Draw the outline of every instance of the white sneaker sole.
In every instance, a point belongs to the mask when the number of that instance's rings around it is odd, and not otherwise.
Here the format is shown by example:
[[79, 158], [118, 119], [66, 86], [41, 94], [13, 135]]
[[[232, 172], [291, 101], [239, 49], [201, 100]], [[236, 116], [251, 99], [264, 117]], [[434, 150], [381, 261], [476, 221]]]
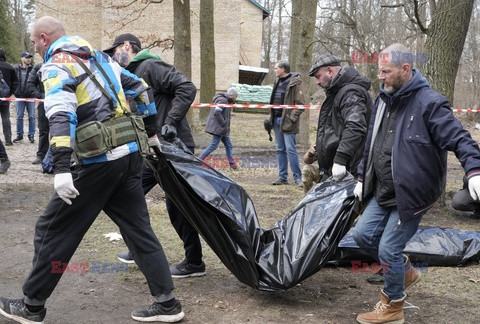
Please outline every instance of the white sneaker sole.
[[194, 277], [198, 277], [205, 276], [206, 274], [206, 272], [195, 272], [197, 273], [193, 273], [184, 275], [171, 275], [173, 279], [174, 278], [183, 278]]
[[26, 324], [42, 324], [45, 322], [38, 322], [25, 319], [26, 318], [18, 317], [18, 316], [6, 313], [5, 311], [0, 308], [0, 314], [7, 318], [15, 321], [19, 323]]
[[124, 259], [120, 257], [117, 256], [117, 257], [121, 262], [129, 264], [135, 264], [135, 261], [132, 259], [128, 260], [130, 259]]
[[179, 314], [171, 315], [160, 315], [148, 317], [139, 317], [131, 315], [132, 318], [137, 321], [144, 322], [163, 322], [170, 323], [177, 322], [183, 319], [184, 315], [185, 315], [183, 311], [182, 310]]

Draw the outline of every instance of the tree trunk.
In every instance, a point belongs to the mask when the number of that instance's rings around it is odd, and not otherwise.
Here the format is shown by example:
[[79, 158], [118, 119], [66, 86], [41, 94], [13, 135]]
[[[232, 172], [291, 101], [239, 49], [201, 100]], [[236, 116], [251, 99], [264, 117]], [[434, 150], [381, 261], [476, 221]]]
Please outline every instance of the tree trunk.
[[[425, 46], [428, 56], [428, 60], [425, 66], [424, 72], [426, 77], [430, 81], [432, 88], [445, 95], [452, 104], [453, 102], [455, 83], [458, 68], [471, 18], [473, 7], [475, 0], [443, 0], [436, 5], [431, 23], [428, 28], [427, 40]], [[445, 187], [439, 200], [441, 205], [446, 205]]]
[[[174, 13], [174, 66], [187, 77], [191, 80], [191, 35], [190, 12], [190, 0], [181, 0], [173, 1]], [[186, 117], [190, 125], [193, 125], [194, 119], [194, 112], [191, 107], [188, 112]]]
[[454, 89], [457, 72], [471, 18], [472, 11], [475, 0], [444, 0], [437, 3], [436, 11], [428, 28], [428, 35], [425, 47], [428, 54], [428, 61], [425, 66], [424, 72], [426, 77], [431, 83], [432, 88], [446, 96], [450, 102], [453, 102]]
[[[200, 97], [200, 101], [203, 103], [210, 103], [215, 93], [216, 82], [215, 73], [216, 69], [215, 66], [214, 17], [214, 0], [200, 0], [200, 39], [201, 69], [200, 88], [201, 86]], [[201, 124], [205, 124], [210, 110], [210, 107], [200, 108], [200, 112], [199, 116]]]
[[278, 61], [282, 60], [282, 56], [283, 36], [284, 38], [283, 31], [282, 18], [283, 10], [282, 12], [283, 6], [283, 0], [279, 0], [278, 5], [278, 19], [277, 40], [277, 51], [276, 49], [277, 55], [276, 54], [277, 61]]
[[[317, 0], [292, 0], [292, 9], [291, 32], [289, 52], [289, 61], [292, 71], [297, 71], [301, 73], [305, 92], [306, 103], [309, 104], [314, 91], [314, 84], [308, 74], [312, 61], [312, 56], [313, 42], [316, 18]], [[300, 121], [300, 132], [298, 136], [298, 144], [306, 150], [309, 146], [309, 121], [310, 113], [307, 109], [301, 116]]]

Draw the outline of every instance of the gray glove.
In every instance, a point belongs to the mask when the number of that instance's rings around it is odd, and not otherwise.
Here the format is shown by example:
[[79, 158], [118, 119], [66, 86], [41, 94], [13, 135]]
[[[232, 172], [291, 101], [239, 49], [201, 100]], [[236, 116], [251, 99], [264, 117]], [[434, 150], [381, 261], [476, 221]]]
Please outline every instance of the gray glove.
[[176, 127], [170, 124], [164, 124], [161, 130], [161, 135], [166, 141], [173, 142], [173, 141], [177, 135], [177, 131]]

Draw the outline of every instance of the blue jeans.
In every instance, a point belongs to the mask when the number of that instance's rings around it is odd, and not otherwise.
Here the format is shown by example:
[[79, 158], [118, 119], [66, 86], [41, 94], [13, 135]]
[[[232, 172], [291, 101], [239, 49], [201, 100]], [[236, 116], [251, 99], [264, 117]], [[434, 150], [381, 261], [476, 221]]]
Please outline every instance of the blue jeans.
[[26, 102], [16, 101], [16, 130], [18, 135], [23, 137], [24, 132], [23, 127], [23, 120], [25, 111], [25, 107], [27, 109], [28, 117], [28, 122], [29, 126], [28, 133], [29, 136], [35, 134], [35, 102]]
[[355, 241], [358, 245], [378, 262], [384, 265], [384, 293], [392, 300], [397, 300], [404, 297], [404, 291], [405, 261], [402, 253], [407, 243], [416, 232], [422, 217], [424, 213], [421, 214], [404, 222], [400, 222], [398, 211], [396, 207], [384, 208], [379, 205], [374, 196], [368, 203], [366, 208], [354, 228], [353, 236]]
[[200, 155], [200, 159], [204, 159], [203, 158], [208, 156], [214, 151], [218, 148], [220, 141], [224, 144], [227, 157], [230, 165], [234, 165], [233, 152], [233, 146], [232, 144], [229, 136], [213, 135], [212, 141], [211, 142], [204, 150]]
[[284, 134], [280, 132], [281, 117], [276, 117], [273, 124], [274, 128], [275, 136], [275, 143], [277, 152], [277, 156], [279, 167], [279, 178], [283, 180], [287, 180], [288, 176], [288, 161], [290, 164], [290, 168], [292, 172], [293, 176], [295, 182], [301, 182], [301, 173], [299, 159], [296, 147], [296, 134]]

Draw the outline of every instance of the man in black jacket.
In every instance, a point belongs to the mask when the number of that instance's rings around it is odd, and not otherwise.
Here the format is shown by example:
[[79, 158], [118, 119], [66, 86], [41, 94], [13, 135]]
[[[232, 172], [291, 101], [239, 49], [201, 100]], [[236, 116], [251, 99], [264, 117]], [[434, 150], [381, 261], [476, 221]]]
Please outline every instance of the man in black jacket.
[[[35, 102], [16, 101], [16, 128], [17, 136], [12, 142], [16, 142], [22, 141], [24, 132], [23, 119], [26, 108], [28, 117], [28, 138], [31, 143], [34, 143], [35, 123]], [[15, 91], [16, 98], [27, 98], [29, 95], [27, 88], [27, 82], [30, 73], [33, 67], [32, 64], [32, 55], [27, 52], [21, 53], [21, 64], [15, 67], [15, 71], [18, 81], [18, 85]]]
[[[123, 34], [116, 37], [112, 46], [104, 51], [113, 55], [114, 60], [131, 72], [142, 78], [152, 88], [157, 109], [157, 134], [167, 140], [173, 140], [178, 136], [193, 154], [195, 146], [190, 127], [186, 119], [186, 115], [196, 95], [196, 87], [188, 78], [175, 69], [175, 67], [162, 61], [159, 56], [150, 53], [148, 49], [141, 50], [141, 42], [137, 37], [131, 34]], [[166, 196], [166, 206], [171, 222], [184, 244], [185, 252], [185, 259], [170, 269], [172, 277], [180, 278], [205, 275], [205, 265], [202, 259], [202, 250], [199, 235], [168, 196]], [[148, 166], [144, 166], [142, 177], [144, 193], [147, 194], [157, 183], [152, 170]], [[117, 255], [122, 262], [133, 263], [132, 255], [128, 252]]]
[[[48, 120], [45, 115], [44, 103], [40, 102], [37, 107], [38, 112], [37, 119], [38, 128], [39, 134], [39, 139], [38, 146], [37, 155], [36, 159], [31, 164], [40, 164], [44, 158], [47, 153], [49, 145], [49, 124]], [[38, 72], [42, 66], [42, 63], [35, 65], [29, 75], [27, 82], [27, 90], [29, 97], [34, 98], [40, 99], [44, 99], [44, 91], [43, 84], [40, 79]]]
[[[0, 47], [0, 70], [6, 83], [10, 89], [10, 91], [7, 97], [11, 96], [15, 91], [18, 84], [17, 78], [13, 66], [6, 62], [6, 58], [4, 49]], [[13, 145], [11, 136], [12, 136], [11, 130], [10, 113], [10, 102], [6, 101], [0, 101], [0, 114], [2, 119], [2, 123], [3, 131], [5, 139], [5, 145], [9, 146]]]
[[310, 76], [315, 77], [316, 84], [323, 88], [326, 93], [326, 98], [322, 105], [318, 122], [316, 145], [317, 157], [320, 171], [332, 176], [337, 181], [344, 177], [347, 171], [355, 175], [357, 174], [357, 167], [362, 155], [368, 127], [368, 123], [372, 105], [372, 101], [368, 91], [371, 84], [367, 78], [360, 75], [356, 69], [350, 66], [340, 67], [340, 60], [331, 54], [322, 54], [314, 62], [309, 72]]

